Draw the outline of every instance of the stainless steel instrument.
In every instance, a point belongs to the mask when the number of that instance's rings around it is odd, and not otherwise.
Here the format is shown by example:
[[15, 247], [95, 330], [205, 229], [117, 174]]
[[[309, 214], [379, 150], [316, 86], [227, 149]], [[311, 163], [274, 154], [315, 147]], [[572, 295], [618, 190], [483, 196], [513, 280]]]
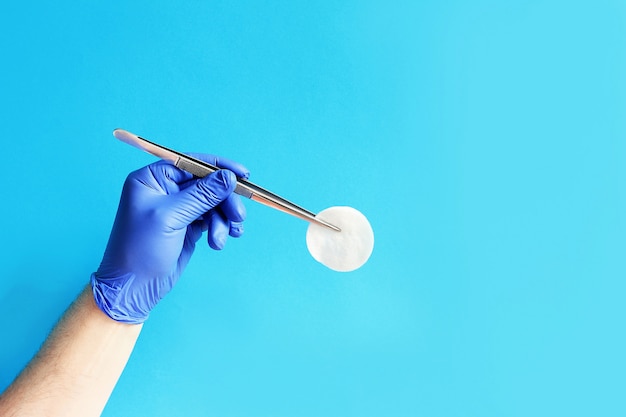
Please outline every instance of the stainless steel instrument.
[[[155, 143], [122, 129], [115, 129], [112, 134], [118, 139], [124, 142], [162, 159], [172, 162], [176, 167], [192, 174], [197, 177], [204, 177], [220, 169], [219, 167], [213, 165], [198, 159]], [[336, 231], [340, 233], [341, 229], [321, 219], [317, 218], [315, 214], [257, 185], [239, 177], [234, 192], [240, 195], [270, 207], [307, 221], [318, 224]]]

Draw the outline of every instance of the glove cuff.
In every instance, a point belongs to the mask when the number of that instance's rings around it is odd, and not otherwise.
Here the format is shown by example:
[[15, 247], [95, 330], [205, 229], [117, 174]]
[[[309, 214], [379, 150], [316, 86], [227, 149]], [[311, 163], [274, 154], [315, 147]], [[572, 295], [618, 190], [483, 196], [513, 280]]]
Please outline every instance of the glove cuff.
[[119, 322], [131, 324], [140, 324], [146, 321], [149, 316], [149, 311], [145, 311], [138, 307], [138, 303], [134, 302], [132, 294], [127, 289], [131, 287], [130, 285], [135, 278], [135, 274], [127, 274], [113, 279], [109, 278], [103, 279], [99, 279], [94, 272], [90, 277], [90, 281], [95, 302], [99, 309], [112, 319]]

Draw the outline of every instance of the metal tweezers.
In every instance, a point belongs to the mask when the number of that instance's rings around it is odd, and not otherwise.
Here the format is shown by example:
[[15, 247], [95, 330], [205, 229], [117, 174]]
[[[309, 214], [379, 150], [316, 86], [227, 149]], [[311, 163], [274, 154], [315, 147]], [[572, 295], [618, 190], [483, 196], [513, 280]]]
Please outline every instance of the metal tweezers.
[[[118, 139], [164, 160], [172, 162], [175, 166], [200, 178], [204, 177], [220, 169], [219, 167], [198, 159], [155, 143], [122, 129], [115, 129], [112, 134]], [[240, 195], [265, 205], [309, 222], [318, 224], [336, 231], [340, 232], [341, 229], [321, 219], [317, 218], [315, 214], [269, 191], [242, 178], [237, 178], [237, 184], [234, 192]]]

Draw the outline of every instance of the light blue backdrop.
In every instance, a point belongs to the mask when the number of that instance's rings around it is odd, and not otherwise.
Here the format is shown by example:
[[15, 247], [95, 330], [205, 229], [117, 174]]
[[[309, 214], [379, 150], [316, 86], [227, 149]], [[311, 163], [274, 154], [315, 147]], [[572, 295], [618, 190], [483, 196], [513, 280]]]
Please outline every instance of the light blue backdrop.
[[2, 277], [0, 281], [0, 389], [8, 385], [100, 263], [125, 175], [155, 159], [114, 140], [110, 131], [119, 126], [184, 151], [212, 152], [244, 162], [252, 171], [252, 180], [317, 212], [332, 205], [351, 205], [369, 216], [377, 239], [371, 261], [355, 273], [337, 274], [314, 262], [305, 248], [306, 223], [249, 202], [245, 237], [230, 241], [220, 254], [201, 246], [177, 288], [156, 308], [103, 415], [109, 416], [487, 416], [624, 415], [626, 247], [626, 7], [622, 1], [371, 1], [129, 2], [107, 1], [8, 2], [0, 10], [0, 119], [2, 123]]

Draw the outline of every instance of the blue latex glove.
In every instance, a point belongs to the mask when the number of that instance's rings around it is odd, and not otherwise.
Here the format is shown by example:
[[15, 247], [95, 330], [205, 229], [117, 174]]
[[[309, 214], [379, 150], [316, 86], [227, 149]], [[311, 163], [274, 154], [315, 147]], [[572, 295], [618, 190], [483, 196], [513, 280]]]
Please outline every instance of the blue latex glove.
[[101, 310], [114, 320], [127, 323], [140, 323], [146, 320], [151, 310], [173, 287], [187, 264], [202, 233], [208, 230], [208, 243], [214, 249], [222, 249], [228, 236], [239, 237], [243, 232], [242, 223], [245, 217], [245, 209], [238, 195], [232, 193], [236, 185], [236, 176], [246, 178], [249, 174], [247, 169], [238, 163], [211, 155], [190, 154], [223, 169], [199, 180], [165, 161], [157, 162], [131, 173], [124, 185], [117, 214], [103, 259], [97, 272], [90, 277], [96, 303]]

